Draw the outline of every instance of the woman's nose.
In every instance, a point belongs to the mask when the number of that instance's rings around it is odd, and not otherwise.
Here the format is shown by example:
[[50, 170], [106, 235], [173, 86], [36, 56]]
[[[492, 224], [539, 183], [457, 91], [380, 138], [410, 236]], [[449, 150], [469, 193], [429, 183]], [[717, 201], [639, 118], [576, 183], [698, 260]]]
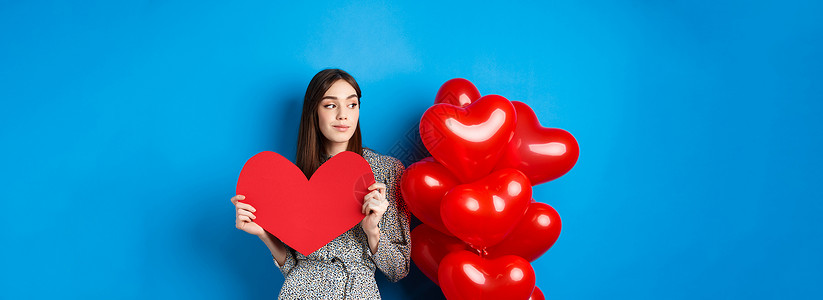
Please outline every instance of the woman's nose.
[[347, 119], [347, 117], [346, 113], [342, 112], [342, 109], [339, 113], [338, 111], [337, 118], [339, 120], [343, 120]]

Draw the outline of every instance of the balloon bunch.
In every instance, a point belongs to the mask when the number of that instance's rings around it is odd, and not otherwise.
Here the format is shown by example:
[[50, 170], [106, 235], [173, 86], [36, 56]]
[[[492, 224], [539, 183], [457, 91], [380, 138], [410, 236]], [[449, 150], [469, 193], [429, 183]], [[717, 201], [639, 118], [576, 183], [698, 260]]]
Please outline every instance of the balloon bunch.
[[568, 172], [576, 164], [579, 154], [579, 146], [571, 134], [562, 129], [541, 127], [534, 112], [528, 105], [496, 95], [482, 96], [472, 83], [462, 78], [455, 78], [443, 84], [436, 95], [435, 102], [422, 116], [419, 131], [424, 145], [432, 156], [415, 163], [408, 167], [401, 180], [401, 191], [410, 211], [423, 222], [412, 231], [412, 259], [425, 275], [439, 285], [447, 299], [544, 299], [541, 290], [535, 286], [535, 273], [530, 264], [548, 250], [560, 235], [561, 221], [557, 212], [547, 204], [533, 201], [532, 186], [553, 180]]

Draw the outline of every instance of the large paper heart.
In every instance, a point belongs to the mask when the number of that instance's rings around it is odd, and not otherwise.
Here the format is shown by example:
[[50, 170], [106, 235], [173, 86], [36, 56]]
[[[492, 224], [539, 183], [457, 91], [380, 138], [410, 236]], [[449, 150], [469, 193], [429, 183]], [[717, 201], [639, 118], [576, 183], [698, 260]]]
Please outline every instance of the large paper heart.
[[559, 215], [556, 210], [547, 204], [538, 202], [532, 202], [521, 220], [503, 241], [487, 249], [489, 258], [501, 257], [505, 255], [516, 255], [533, 262], [551, 248], [558, 238], [561, 231], [561, 220]]
[[446, 81], [440, 88], [435, 97], [435, 104], [442, 103], [446, 103], [461, 107], [467, 106], [472, 102], [480, 98], [481, 96], [475, 85], [468, 80], [461, 78], [456, 78]]
[[535, 285], [535, 273], [529, 262], [522, 258], [512, 255], [494, 259], [483, 259], [468, 251], [457, 251], [448, 255], [441, 261], [438, 273], [441, 288], [447, 299], [452, 300], [467, 299], [465, 300], [498, 299], [525, 300], [531, 296]]
[[368, 191], [368, 187], [375, 182], [370, 166], [366, 160], [356, 153], [345, 151], [334, 156], [318, 168], [309, 181], [299, 168], [279, 154], [269, 151], [265, 151], [257, 154], [248, 160], [241, 171], [236, 189], [237, 194], [246, 196], [244, 202], [250, 204], [256, 209], [254, 222], [303, 255], [309, 255], [360, 222], [365, 216], [361, 211], [363, 200]]
[[498, 243], [513, 229], [524, 215], [531, 201], [532, 191], [531, 186], [526, 176], [516, 169], [503, 169], [492, 173], [474, 183], [459, 185], [450, 190], [443, 198], [441, 205], [441, 217], [446, 227], [450, 232], [476, 249], [483, 249]]
[[452, 188], [460, 183], [446, 168], [432, 158], [428, 157], [409, 166], [404, 173], [401, 180], [401, 192], [409, 210], [419, 219], [424, 223], [446, 234], [451, 235], [441, 220], [440, 209], [442, 197]]
[[411, 258], [419, 269], [430, 279], [436, 284], [438, 284], [438, 270], [441, 260], [450, 253], [459, 250], [472, 250], [469, 246], [455, 237], [446, 235], [425, 224], [420, 224], [412, 230], [411, 234], [412, 244], [414, 245], [411, 249]]
[[480, 98], [464, 108], [442, 103], [433, 105], [423, 114], [419, 128], [422, 142], [435, 159], [442, 164], [464, 183], [472, 182], [489, 173], [498, 161], [503, 149], [507, 146], [513, 135], [516, 121], [515, 111], [511, 102], [499, 95], [488, 95]]
[[497, 163], [494, 169], [515, 168], [526, 174], [532, 184], [535, 185], [553, 180], [567, 173], [576, 164], [579, 154], [579, 147], [575, 138], [568, 132], [562, 129], [541, 127], [537, 117], [533, 111], [527, 104], [516, 101], [512, 101], [516, 111], [517, 119], [514, 136]]

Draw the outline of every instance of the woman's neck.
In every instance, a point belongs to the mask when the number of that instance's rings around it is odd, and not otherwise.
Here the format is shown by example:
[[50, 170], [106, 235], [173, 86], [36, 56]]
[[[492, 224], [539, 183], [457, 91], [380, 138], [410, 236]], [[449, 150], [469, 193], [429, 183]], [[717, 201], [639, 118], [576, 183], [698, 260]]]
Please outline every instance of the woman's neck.
[[326, 155], [334, 156], [335, 155], [347, 150], [348, 142], [344, 142], [346, 143], [329, 143], [326, 147], [325, 151]]

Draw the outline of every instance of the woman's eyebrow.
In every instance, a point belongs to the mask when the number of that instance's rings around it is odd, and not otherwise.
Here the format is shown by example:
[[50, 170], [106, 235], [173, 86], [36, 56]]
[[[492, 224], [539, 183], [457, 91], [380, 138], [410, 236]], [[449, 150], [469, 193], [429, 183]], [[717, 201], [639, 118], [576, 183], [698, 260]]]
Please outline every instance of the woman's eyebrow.
[[[329, 99], [333, 100], [337, 100], [340, 99], [334, 96], [325, 96], [320, 99], [322, 100]], [[349, 96], [345, 99], [356, 98], [357, 98], [357, 95], [355, 94], [353, 94]]]

